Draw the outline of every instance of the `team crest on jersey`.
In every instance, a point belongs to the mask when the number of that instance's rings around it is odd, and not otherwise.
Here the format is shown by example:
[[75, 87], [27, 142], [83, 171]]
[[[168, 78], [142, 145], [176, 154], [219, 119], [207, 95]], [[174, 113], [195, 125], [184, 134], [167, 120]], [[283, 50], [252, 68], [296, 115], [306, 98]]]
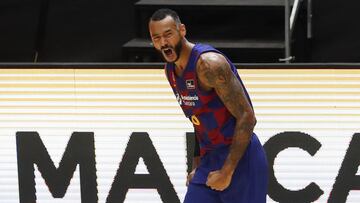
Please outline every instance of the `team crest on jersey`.
[[186, 81], [186, 85], [187, 89], [195, 89], [195, 83], [193, 79], [189, 79], [187, 80]]

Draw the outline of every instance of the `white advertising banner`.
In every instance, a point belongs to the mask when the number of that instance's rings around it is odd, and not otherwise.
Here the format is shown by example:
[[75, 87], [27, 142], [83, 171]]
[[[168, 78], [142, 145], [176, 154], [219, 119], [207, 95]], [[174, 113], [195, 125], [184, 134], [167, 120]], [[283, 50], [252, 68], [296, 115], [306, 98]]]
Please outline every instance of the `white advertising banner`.
[[[106, 69], [100, 67], [97, 69], [0, 69], [0, 203], [135, 203], [177, 203], [183, 201], [186, 190], [185, 183], [188, 165], [187, 157], [189, 153], [187, 136], [193, 132], [192, 125], [184, 116], [168, 84], [162, 69]], [[258, 122], [255, 131], [266, 149], [270, 170], [268, 202], [309, 202], [360, 203], [360, 69], [329, 69], [238, 69], [239, 73], [252, 99]]]

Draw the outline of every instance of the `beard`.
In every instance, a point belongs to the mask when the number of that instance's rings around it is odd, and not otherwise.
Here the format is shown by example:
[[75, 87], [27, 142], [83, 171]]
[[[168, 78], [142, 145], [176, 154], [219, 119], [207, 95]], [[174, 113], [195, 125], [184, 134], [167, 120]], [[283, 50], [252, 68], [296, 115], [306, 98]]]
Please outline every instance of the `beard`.
[[[169, 45], [161, 47], [161, 49], [159, 50], [157, 50], [163, 60], [164, 61], [169, 63], [173, 63], [177, 61], [179, 59], [181, 51], [182, 51], [182, 40], [179, 40], [178, 43], [175, 44], [175, 47]], [[166, 54], [164, 50], [168, 50], [169, 49], [172, 51], [170, 52], [174, 52], [176, 56], [175, 59], [171, 60], [168, 60], [166, 56]]]

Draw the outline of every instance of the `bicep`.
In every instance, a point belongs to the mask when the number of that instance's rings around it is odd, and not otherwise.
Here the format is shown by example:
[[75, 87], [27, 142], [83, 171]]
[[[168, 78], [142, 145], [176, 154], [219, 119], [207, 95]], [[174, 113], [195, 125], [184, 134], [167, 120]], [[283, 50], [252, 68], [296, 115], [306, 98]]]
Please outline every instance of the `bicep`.
[[246, 111], [253, 111], [249, 103], [242, 85], [241, 86], [240, 82], [232, 71], [229, 64], [226, 59], [222, 56], [218, 56], [209, 59], [201, 63], [202, 67], [199, 67], [201, 80], [207, 85], [213, 88], [217, 93], [219, 97], [230, 112], [234, 116], [238, 118]]

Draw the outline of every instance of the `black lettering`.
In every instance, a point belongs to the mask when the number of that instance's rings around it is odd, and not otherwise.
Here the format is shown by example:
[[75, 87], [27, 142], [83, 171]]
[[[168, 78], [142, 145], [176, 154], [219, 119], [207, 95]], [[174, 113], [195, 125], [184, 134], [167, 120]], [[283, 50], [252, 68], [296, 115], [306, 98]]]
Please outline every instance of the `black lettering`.
[[37, 132], [17, 132], [16, 135], [17, 148], [18, 168], [19, 191], [20, 203], [36, 202], [36, 193], [34, 176], [34, 164], [36, 164], [49, 189], [49, 190], [54, 198], [63, 198], [69, 185], [69, 184], [78, 163], [79, 165], [81, 188], [81, 203], [97, 203], [97, 195], [96, 171], [95, 162], [94, 139], [94, 134], [89, 132], [74, 132], [71, 137], [68, 143], [58, 168], [55, 167], [53, 162], [48, 153], [46, 148]]
[[284, 132], [276, 135], [270, 138], [264, 145], [267, 154], [267, 158], [269, 163], [269, 190], [268, 195], [274, 200], [281, 203], [293, 202], [294, 203], [305, 203], [312, 202], [318, 199], [323, 193], [323, 192], [318, 185], [312, 182], [307, 186], [303, 189], [296, 191], [292, 191], [285, 188], [278, 182], [275, 176], [274, 171], [274, 161], [276, 157], [281, 151], [290, 147], [295, 147], [300, 148], [308, 152], [312, 156], [318, 151], [321, 146], [321, 143], [311, 136], [307, 134], [300, 132]]
[[360, 176], [356, 175], [358, 168], [360, 164], [360, 133], [355, 133], [350, 143], [337, 177], [335, 182], [330, 196], [328, 202], [331, 203], [345, 203], [350, 190], [360, 190]]
[[[109, 203], [119, 203], [124, 202], [128, 188], [156, 188], [163, 202], [168, 203], [180, 203], [180, 201], [169, 178], [163, 165], [149, 136], [146, 132], [132, 133], [121, 162], [108, 196], [106, 202]], [[134, 174], [140, 157], [142, 157], [149, 172], [149, 174]]]

